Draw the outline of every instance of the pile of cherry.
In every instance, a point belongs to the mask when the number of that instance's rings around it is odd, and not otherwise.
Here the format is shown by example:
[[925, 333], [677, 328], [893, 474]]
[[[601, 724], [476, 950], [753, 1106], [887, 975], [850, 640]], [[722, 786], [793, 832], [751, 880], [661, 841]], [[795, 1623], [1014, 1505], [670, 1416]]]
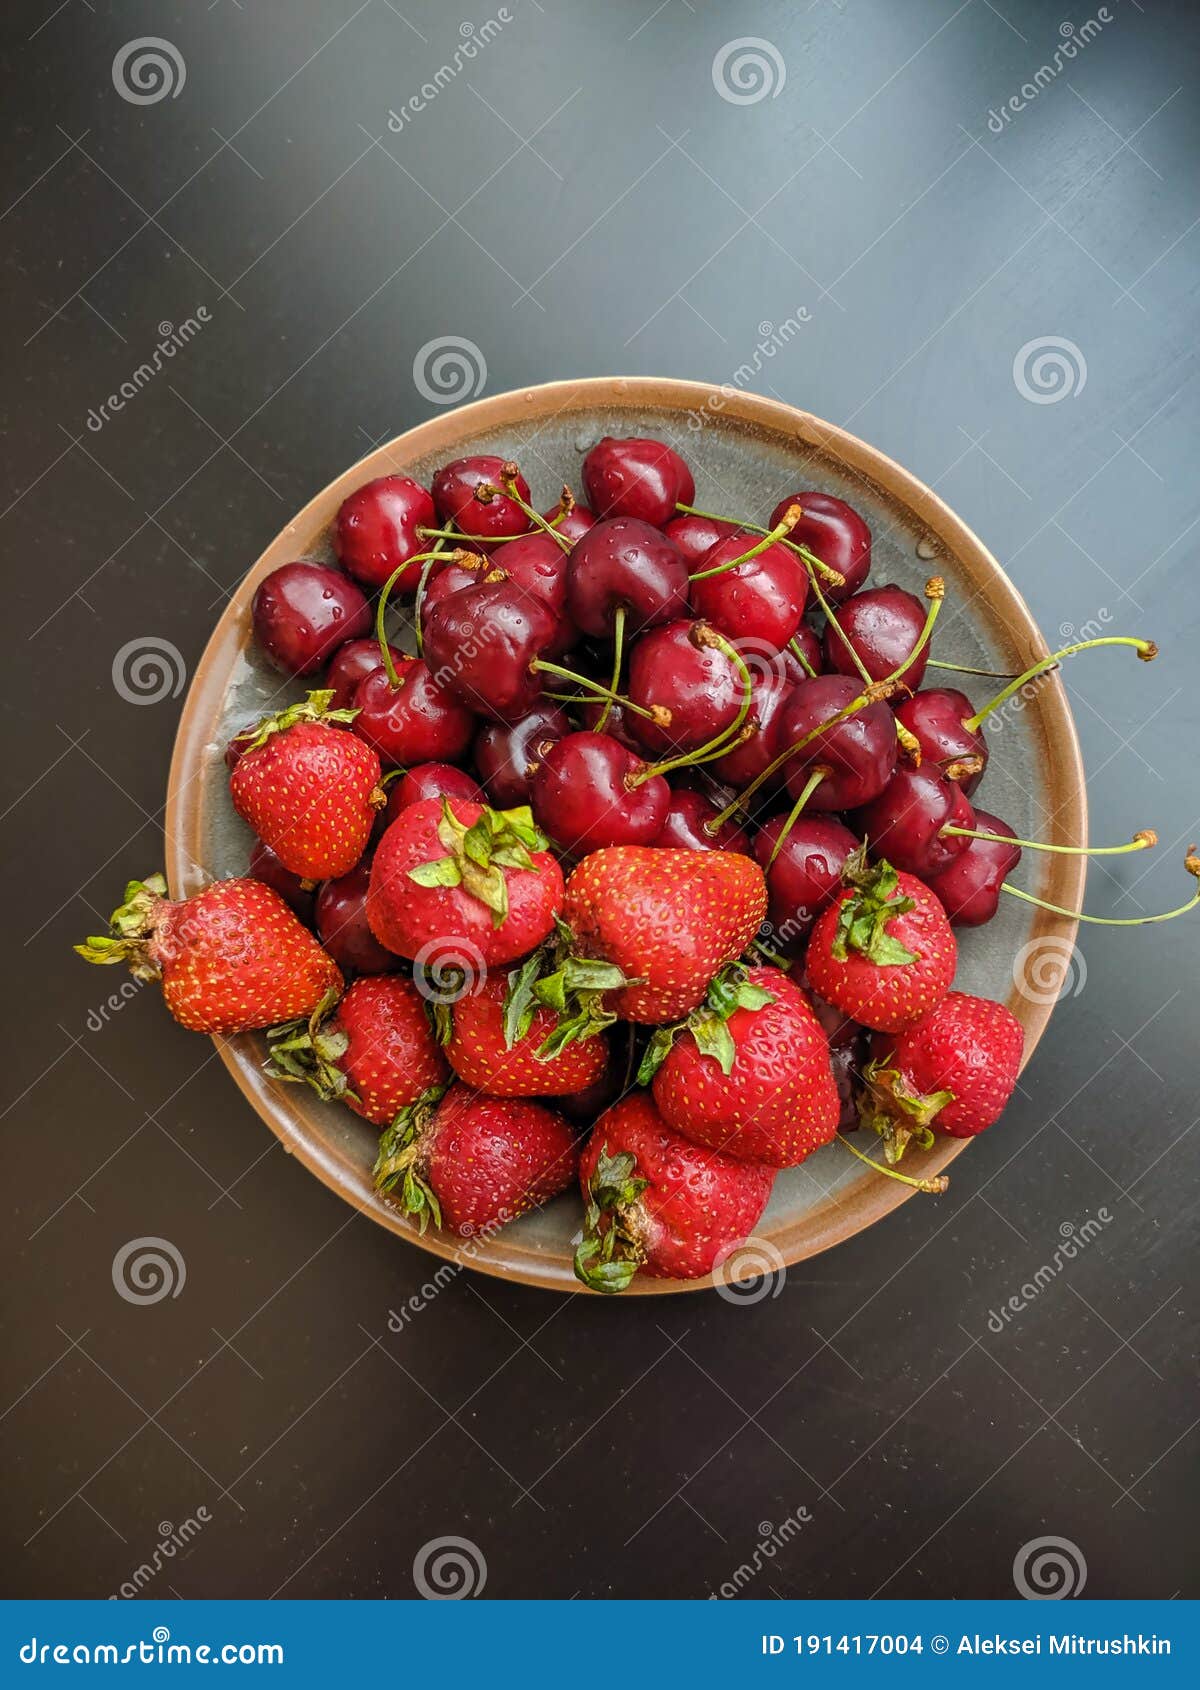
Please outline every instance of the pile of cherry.
[[[131, 883], [108, 931], [76, 949], [161, 982], [167, 1005], [183, 1026], [218, 1035], [267, 1028], [270, 1071], [343, 1103], [380, 1130], [376, 1187], [418, 1221], [476, 1239], [580, 1181], [586, 1210], [575, 1272], [595, 1290], [622, 1290], [636, 1274], [694, 1278], [714, 1272], [758, 1224], [776, 1174], [837, 1137], [870, 1166], [927, 1192], [947, 1185], [895, 1169], [907, 1145], [978, 1134], [1002, 1113], [1022, 1061], [1022, 1028], [1003, 1005], [953, 991], [957, 927], [990, 921], [1003, 893], [1038, 902], [1007, 881], [1027, 842], [971, 801], [987, 765], [986, 717], [1083, 645], [1124, 645], [1151, 659], [1152, 643], [1116, 636], [1069, 647], [1014, 678], [980, 710], [958, 689], [922, 686], [945, 585], [933, 576], [922, 599], [895, 585], [868, 586], [872, 535], [852, 507], [825, 492], [799, 491], [782, 499], [764, 527], [698, 511], [688, 465], [659, 440], [603, 438], [583, 461], [584, 506], [569, 491], [541, 514], [517, 465], [489, 455], [447, 463], [426, 487], [395, 473], [360, 486], [338, 510], [332, 542], [340, 568], [296, 560], [265, 578], [252, 601], [254, 636], [271, 662], [289, 676], [325, 675], [306, 699], [241, 730], [227, 748], [232, 803], [258, 836], [246, 874], [172, 903], [161, 876]], [[389, 643], [387, 616], [404, 603], [418, 656]], [[880, 1135], [882, 1164], [844, 1137], [858, 1128]], [[1114, 852], [1155, 844], [1148, 830]]]

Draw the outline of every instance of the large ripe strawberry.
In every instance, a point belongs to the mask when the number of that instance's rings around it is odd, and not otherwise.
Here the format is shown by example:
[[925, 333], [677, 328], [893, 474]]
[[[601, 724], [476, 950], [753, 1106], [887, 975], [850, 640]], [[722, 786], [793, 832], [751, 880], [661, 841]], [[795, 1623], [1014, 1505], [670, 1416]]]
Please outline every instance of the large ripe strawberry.
[[571, 1129], [559, 1114], [527, 1100], [488, 1097], [454, 1084], [437, 1105], [426, 1102], [404, 1112], [382, 1136], [374, 1173], [378, 1190], [395, 1195], [401, 1207], [418, 1221], [422, 1233], [430, 1221], [465, 1237], [487, 1234], [568, 1188], [575, 1178], [579, 1157]]
[[341, 877], [356, 865], [367, 846], [377, 810], [385, 804], [379, 756], [374, 749], [338, 725], [352, 721], [355, 712], [328, 709], [332, 692], [311, 692], [305, 702], [261, 721], [230, 775], [230, 793], [236, 809], [291, 873], [313, 880]]
[[638, 1078], [644, 1083], [652, 1076], [654, 1101], [667, 1125], [695, 1142], [744, 1160], [763, 1162], [778, 1167], [795, 1165], [836, 1135], [841, 1108], [826, 1037], [802, 989], [779, 970], [771, 967], [733, 968], [715, 980], [704, 1005], [690, 1016], [681, 1030], [661, 1029], [652, 1041]]
[[608, 1044], [603, 1035], [559, 1046], [555, 1038], [558, 1021], [555, 1012], [539, 1005], [534, 998], [531, 974], [536, 958], [509, 976], [493, 973], [476, 991], [463, 994], [446, 1014], [446, 1055], [457, 1076], [469, 1085], [496, 1097], [572, 1096], [600, 1081], [608, 1065]]
[[381, 944], [412, 960], [437, 949], [444, 955], [459, 952], [468, 972], [516, 960], [539, 945], [550, 934], [563, 899], [563, 874], [526, 808], [499, 812], [467, 799], [430, 798], [407, 806], [387, 828], [374, 854], [367, 902], [368, 922]]
[[164, 1000], [174, 1018], [189, 1030], [214, 1034], [231, 1034], [310, 1014], [329, 991], [341, 991], [342, 978], [337, 966], [277, 893], [256, 879], [238, 878], [216, 882], [184, 901], [170, 901], [162, 874], [128, 883], [123, 904], [112, 915], [110, 935], [92, 937], [74, 949], [89, 962], [101, 964], [126, 963], [139, 981], [161, 980]]
[[765, 1164], [740, 1161], [680, 1137], [665, 1124], [647, 1093], [634, 1092], [601, 1114], [579, 1162], [586, 1209], [583, 1236], [575, 1255], [575, 1273], [586, 1286], [601, 1292], [625, 1291], [638, 1271], [654, 1278], [696, 1279], [711, 1273], [718, 1259], [750, 1235], [767, 1205], [776, 1171]]
[[273, 1028], [269, 1035], [271, 1060], [279, 1078], [309, 1083], [324, 1101], [339, 1100], [375, 1126], [388, 1126], [402, 1110], [443, 1089], [448, 1069], [435, 1036], [425, 1000], [407, 977], [392, 974], [362, 977], [354, 981], [339, 1001], [330, 993], [309, 1018]]
[[878, 1034], [872, 1044], [872, 1059], [863, 1074], [868, 1086], [860, 1102], [861, 1119], [882, 1136], [888, 1162], [898, 1161], [910, 1139], [927, 1149], [934, 1141], [934, 1131], [961, 1138], [974, 1137], [996, 1121], [1009, 1100], [1019, 1072], [1024, 1046], [1023, 1028], [1003, 1004], [952, 991], [921, 1018], [894, 1037]]
[[675, 1021], [699, 1006], [716, 974], [745, 950], [763, 921], [767, 905], [766, 883], [758, 863], [740, 854], [629, 846], [603, 849], [585, 858], [569, 877], [562, 914], [575, 956], [602, 960], [621, 969], [630, 984], [610, 994], [607, 1005], [621, 1018], [653, 1024]]
[[958, 961], [955, 939], [943, 906], [926, 884], [882, 861], [866, 868], [862, 851], [848, 861], [844, 872], [849, 883], [818, 919], [812, 931], [805, 959], [808, 978], [813, 988], [852, 1019], [872, 1029], [894, 1033], [919, 1018], [947, 993]]

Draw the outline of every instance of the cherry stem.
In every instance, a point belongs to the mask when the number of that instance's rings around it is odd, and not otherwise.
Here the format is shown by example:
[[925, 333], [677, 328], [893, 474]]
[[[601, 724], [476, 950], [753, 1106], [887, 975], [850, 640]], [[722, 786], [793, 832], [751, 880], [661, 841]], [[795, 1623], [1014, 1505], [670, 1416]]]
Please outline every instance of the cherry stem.
[[654, 775], [662, 775], [683, 767], [691, 767], [717, 758], [740, 742], [752, 702], [753, 680], [749, 670], [737, 649], [722, 635], [705, 622], [697, 622], [693, 626], [689, 636], [693, 644], [721, 651], [738, 674], [742, 687], [742, 696], [737, 713], [732, 723], [696, 750], [667, 761], [648, 766], [629, 777], [625, 785], [632, 789]]
[[1012, 679], [1012, 673], [1005, 671], [993, 671], [929, 657], [928, 666], [956, 672], [1005, 680]]
[[939, 830], [942, 836], [964, 837], [979, 840], [1017, 845], [1023, 848], [1073, 856], [1111, 856], [1131, 853], [1156, 846], [1158, 842], [1157, 834], [1151, 829], [1140, 830], [1129, 842], [1109, 847], [1081, 847], [1024, 840], [983, 830], [966, 829], [948, 825]]
[[839, 622], [814, 573], [810, 567], [810, 581], [814, 595], [830, 626], [847, 652], [861, 679], [866, 683], [870, 682], [871, 677], [855, 646]]
[[[385, 630], [385, 619], [389, 597], [399, 577], [416, 563], [424, 563], [427, 571], [438, 556], [454, 557], [454, 553], [442, 554], [439, 550], [420, 554], [406, 560], [393, 571], [381, 590], [376, 610], [375, 629], [383, 666], [386, 670], [391, 687], [399, 689], [400, 681], [391, 653]], [[425, 570], [420, 580], [424, 580]]]
[[691, 574], [690, 580], [694, 582], [723, 574], [758, 556], [778, 541], [784, 538], [800, 519], [802, 512], [799, 505], [794, 504], [789, 506], [782, 520], [774, 529], [761, 531], [765, 536], [741, 555], [712, 568]]
[[969, 731], [975, 731], [989, 715], [1002, 705], [1025, 685], [1055, 667], [1065, 658], [1083, 650], [1106, 646], [1129, 646], [1134, 648], [1140, 660], [1150, 662], [1159, 654], [1155, 642], [1127, 636], [1107, 636], [1066, 646], [1042, 659], [1017, 676], [988, 703], [963, 723]]
[[768, 869], [773, 865], [787, 837], [794, 826], [811, 795], [822, 780], [826, 778], [830, 771], [822, 766], [818, 766], [812, 773], [790, 812], [776, 840], [767, 863]]
[[532, 670], [555, 675], [591, 692], [596, 696], [621, 705], [623, 709], [655, 722], [660, 726], [666, 727], [670, 725], [670, 712], [663, 707], [657, 706], [650, 708], [644, 707], [598, 682], [575, 673], [555, 663], [542, 659], [534, 659], [530, 666]]
[[573, 549], [573, 543], [557, 530], [553, 525], [522, 498], [516, 490], [516, 482], [519, 472], [515, 463], [503, 464], [501, 471], [507, 497], [526, 515], [536, 528], [550, 535], [567, 554]]
[[423, 657], [424, 645], [421, 614], [429, 577], [437, 559], [443, 553], [446, 537], [440, 536], [422, 567], [414, 598], [413, 616], [414, 636], [418, 655]]
[[927, 1194], [940, 1195], [948, 1189], [949, 1181], [947, 1176], [939, 1175], [929, 1179], [920, 1179], [903, 1174], [897, 1170], [878, 1163], [857, 1148], [843, 1135], [839, 1133], [837, 1137], [844, 1147], [867, 1166], [877, 1172]]
[[[845, 585], [845, 577], [838, 571], [827, 565], [804, 546], [784, 537], [780, 542], [803, 559], [810, 574], [815, 570], [823, 574], [831, 585], [840, 586]], [[712, 521], [727, 523], [750, 532], [765, 535], [772, 532], [763, 526], [746, 520], [739, 521], [729, 517], [705, 511], [683, 503], [677, 503], [676, 508], [680, 512]]]
[[[1165, 922], [1188, 913], [1200, 904], [1200, 885], [1188, 901], [1174, 909], [1153, 915], [1127, 918], [1105, 918], [1067, 909], [1047, 902], [1004, 882], [1001, 886], [1001, 890], [1027, 903], [1059, 916], [1089, 924], [1119, 927], [1138, 926]], [[1185, 859], [1185, 869], [1200, 882], [1200, 856], [1196, 855], [1197, 848], [1192, 844]]]
[[788, 643], [788, 649], [798, 662], [809, 679], [816, 678], [816, 672], [800, 646], [798, 640], [793, 637]]
[[929, 643], [945, 596], [945, 586], [941, 577], [933, 576], [926, 582], [925, 593], [928, 603], [924, 624], [916, 642], [907, 656], [888, 678], [890, 684], [899, 681]]
[[606, 700], [593, 731], [604, 732], [611, 713], [617, 689], [619, 685], [622, 664], [626, 613], [625, 606], [618, 606], [615, 611], [613, 631], [614, 651], [611, 686], [613, 696]]

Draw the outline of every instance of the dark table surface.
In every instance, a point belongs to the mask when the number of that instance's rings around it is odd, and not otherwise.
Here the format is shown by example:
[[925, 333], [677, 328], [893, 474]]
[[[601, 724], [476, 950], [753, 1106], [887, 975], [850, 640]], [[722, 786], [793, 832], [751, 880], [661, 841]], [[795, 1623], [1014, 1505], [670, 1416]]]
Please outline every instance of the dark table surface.
[[[126, 876], [155, 867], [179, 693], [229, 589], [303, 501], [370, 446], [432, 413], [429, 342], [469, 341], [466, 384], [489, 393], [565, 375], [651, 372], [728, 382], [751, 364], [756, 387], [861, 433], [936, 487], [1003, 559], [1046, 632], [1144, 631], [1164, 647], [1152, 669], [1119, 652], [1082, 657], [1067, 677], [1089, 773], [1094, 840], [1157, 826], [1161, 850], [1092, 870], [1090, 907], [1129, 917], [1181, 901], [1183, 850], [1200, 829], [1196, 788], [1196, 483], [1197, 16], [1190, 5], [1118, 0], [1075, 16], [1024, 0], [800, 0], [795, 5], [512, 0], [467, 21], [433, 0], [28, 1], [3, 8], [6, 91], [4, 555], [12, 663], [4, 691], [8, 935], [3, 1566], [8, 1595], [414, 1595], [454, 1539], [488, 1596], [702, 1596], [732, 1582], [751, 1595], [1010, 1596], [1019, 1552], [1056, 1537], [1092, 1596], [1173, 1596], [1194, 1579], [1197, 924], [1084, 932], [1065, 996], [1004, 1121], [956, 1165], [952, 1190], [791, 1271], [777, 1294], [739, 1307], [712, 1295], [622, 1303], [558, 1298], [465, 1273], [395, 1333], [388, 1320], [429, 1278], [433, 1261], [359, 1218], [284, 1155], [203, 1043], [175, 1028], [157, 1003], [73, 962], [68, 946], [108, 913]], [[115, 1294], [113, 1258], [144, 1238], [169, 1240], [179, 1295], [140, 1305]], [[173, 328], [187, 344], [118, 411], [100, 409]], [[132, 681], [128, 642], [159, 644], [166, 672]]]

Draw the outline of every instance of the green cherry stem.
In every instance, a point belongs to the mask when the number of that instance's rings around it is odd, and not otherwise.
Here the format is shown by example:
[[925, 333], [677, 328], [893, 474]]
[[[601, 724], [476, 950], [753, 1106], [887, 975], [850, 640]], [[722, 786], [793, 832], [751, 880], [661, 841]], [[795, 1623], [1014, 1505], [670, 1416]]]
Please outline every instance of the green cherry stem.
[[1024, 848], [1071, 856], [1112, 856], [1132, 853], [1157, 846], [1158, 836], [1153, 829], [1139, 830], [1128, 843], [1107, 847], [1090, 847], [1048, 844], [1043, 842], [1024, 840], [983, 830], [967, 829], [946, 825], [940, 831], [941, 835], [968, 838], [991, 842], [1011, 844]]
[[544, 659], [535, 659], [530, 666], [532, 670], [557, 676], [592, 693], [595, 697], [604, 699], [666, 728], [670, 726], [671, 712], [663, 706], [644, 707], [587, 677], [581, 676], [557, 664]]
[[505, 494], [527, 517], [534, 525], [535, 529], [542, 531], [551, 536], [566, 553], [570, 553], [574, 544], [520, 496], [517, 491], [516, 484], [519, 471], [517, 464], [510, 461], [503, 464], [501, 471]]
[[837, 1138], [857, 1159], [876, 1172], [905, 1184], [919, 1191], [934, 1195], [940, 1195], [948, 1189], [949, 1181], [947, 1176], [941, 1175], [925, 1180], [905, 1175], [897, 1170], [878, 1163], [858, 1149], [843, 1135], [839, 1133]]
[[606, 700], [593, 730], [600, 733], [605, 729], [611, 713], [620, 681], [623, 653], [626, 612], [625, 606], [618, 606], [615, 612], [613, 631], [614, 651], [611, 684], [612, 696]]
[[817, 766], [813, 771], [788, 815], [772, 849], [767, 865], [768, 869], [773, 865], [788, 835], [792, 829], [812, 794], [823, 779], [827, 777], [830, 771], [823, 766]]
[[[838, 571], [827, 565], [804, 546], [783, 537], [781, 542], [804, 561], [811, 576], [814, 571], [822, 573], [831, 586], [843, 586], [846, 578]], [[750, 532], [765, 536], [772, 532], [763, 526], [749, 521], [741, 521], [697, 508], [683, 503], [677, 503], [676, 509], [682, 513], [699, 517], [707, 520], [727, 523]]]
[[1008, 680], [1012, 679], [1012, 673], [1007, 671], [993, 671], [929, 657], [927, 666], [971, 675]]
[[713, 577], [725, 573], [758, 556], [778, 541], [784, 538], [800, 519], [802, 512], [799, 505], [793, 504], [786, 511], [782, 520], [774, 529], [761, 531], [764, 537], [741, 555], [710, 569], [694, 573], [689, 577], [692, 582]]
[[816, 678], [816, 672], [800, 646], [797, 639], [793, 638], [788, 643], [788, 649], [795, 658], [808, 678], [811, 679]]
[[1148, 663], [1158, 656], [1158, 648], [1154, 642], [1127, 636], [1107, 636], [1068, 645], [1040, 660], [1018, 675], [987, 704], [963, 722], [968, 731], [976, 731], [986, 718], [1028, 683], [1055, 667], [1065, 658], [1080, 651], [1106, 646], [1128, 646], [1134, 648], [1139, 659]]
[[422, 567], [414, 597], [413, 618], [414, 635], [418, 656], [423, 657], [424, 645], [421, 615], [429, 577], [436, 562], [443, 553], [445, 545], [445, 536], [440, 536]]
[[[1126, 918], [1113, 918], [1101, 917], [1067, 909], [1047, 902], [1004, 882], [1000, 889], [1022, 901], [1056, 915], [1089, 924], [1117, 927], [1138, 926], [1165, 922], [1188, 913], [1200, 904], [1200, 884], [1187, 902], [1171, 910], [1152, 915]], [[1192, 844], [1185, 859], [1185, 869], [1200, 883], [1200, 860], [1196, 846]]]
[[855, 646], [843, 629], [821, 587], [814, 570], [810, 566], [809, 570], [811, 587], [828, 624], [848, 654], [863, 683], [869, 683], [871, 677]]
[[647, 766], [627, 778], [626, 785], [631, 789], [655, 775], [662, 775], [683, 767], [691, 767], [714, 759], [722, 755], [748, 735], [745, 726], [751, 706], [753, 693], [753, 677], [737, 649], [722, 635], [705, 622], [695, 622], [688, 637], [697, 646], [721, 651], [739, 675], [742, 687], [742, 696], [737, 713], [732, 723], [699, 748], [670, 760]]
[[380, 649], [382, 662], [392, 687], [398, 689], [400, 682], [386, 637], [385, 622], [389, 597], [399, 577], [417, 563], [423, 563], [426, 567], [418, 584], [418, 593], [427, 570], [439, 556], [449, 561], [456, 561], [473, 554], [431, 551], [411, 557], [397, 567], [388, 578], [380, 592], [375, 619], [375, 630]]

